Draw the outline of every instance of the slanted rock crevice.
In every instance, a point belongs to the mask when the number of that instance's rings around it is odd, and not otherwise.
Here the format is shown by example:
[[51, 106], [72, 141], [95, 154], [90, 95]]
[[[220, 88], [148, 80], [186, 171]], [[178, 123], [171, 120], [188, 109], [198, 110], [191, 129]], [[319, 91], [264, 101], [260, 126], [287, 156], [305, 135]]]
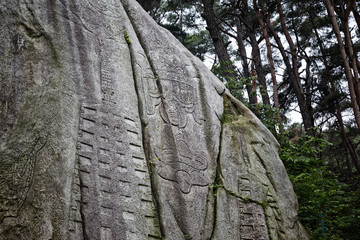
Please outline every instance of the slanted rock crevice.
[[[135, 57], [136, 52], [133, 45], [131, 43], [131, 39], [129, 35], [125, 29], [124, 35], [129, 47], [130, 59], [131, 59], [134, 82], [137, 96], [139, 112], [140, 119], [141, 123], [143, 148], [145, 153], [145, 157], [150, 178], [150, 183], [154, 206], [157, 214], [156, 225], [158, 225], [159, 229], [158, 235], [153, 235], [149, 234], [149, 237], [161, 239], [163, 235], [163, 227], [161, 219], [161, 209], [159, 206], [159, 201], [157, 198], [156, 192], [154, 188], [155, 183], [154, 174], [154, 166], [156, 162], [151, 156], [150, 148], [150, 144], [151, 140], [148, 133], [149, 122], [147, 120], [144, 114], [147, 112], [146, 107], [147, 106], [143, 104], [144, 100], [143, 96], [145, 92], [142, 86], [142, 75], [136, 74], [142, 70], [141, 66]], [[143, 61], [151, 63], [145, 52], [140, 56], [144, 57]], [[156, 74], [151, 70], [152, 76], [155, 78], [151, 79], [156, 82]], [[157, 97], [161, 97], [160, 92]]]

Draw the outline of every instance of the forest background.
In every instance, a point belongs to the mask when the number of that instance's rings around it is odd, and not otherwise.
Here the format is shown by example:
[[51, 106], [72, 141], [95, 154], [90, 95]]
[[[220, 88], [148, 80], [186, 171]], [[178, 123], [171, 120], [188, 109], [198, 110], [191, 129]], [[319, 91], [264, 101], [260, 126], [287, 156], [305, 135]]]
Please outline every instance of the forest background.
[[[359, 80], [360, 58], [360, 2], [355, 0], [309, 0], [305, 1], [291, 0], [137, 0], [160, 25], [169, 30], [194, 54], [207, 63], [215, 74], [223, 81], [233, 94], [250, 108], [262, 121], [276, 137], [281, 145], [280, 156], [285, 165], [299, 200], [299, 217], [312, 239], [360, 239], [360, 134], [360, 84]], [[301, 123], [291, 123], [288, 115], [296, 110], [301, 118]]]

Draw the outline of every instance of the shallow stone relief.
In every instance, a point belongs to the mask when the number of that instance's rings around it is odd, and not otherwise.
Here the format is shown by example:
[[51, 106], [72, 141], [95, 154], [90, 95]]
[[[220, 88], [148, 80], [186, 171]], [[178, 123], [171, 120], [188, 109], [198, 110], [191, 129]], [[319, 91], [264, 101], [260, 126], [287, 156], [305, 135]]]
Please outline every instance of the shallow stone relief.
[[5, 151], [0, 151], [1, 156], [0, 181], [0, 223], [7, 217], [16, 217], [26, 198], [29, 190], [33, 182], [33, 178], [37, 161], [37, 155], [46, 144], [46, 137], [39, 134], [37, 134], [28, 146], [18, 146], [18, 150], [8, 153]]
[[[57, 239], [142, 240], [148, 239], [187, 240], [212, 240], [229, 239], [260, 240], [281, 239], [300, 240], [309, 238], [297, 219], [297, 201], [284, 167], [278, 157], [276, 140], [254, 115], [229, 93], [219, 80], [166, 30], [157, 25], [135, 0], [103, 0], [23, 1], [19, 3], [9, 0], [0, 4], [0, 13], [7, 27], [0, 30], [0, 69], [0, 124], [0, 162], [0, 240]], [[232, 121], [222, 121], [227, 113]]]
[[188, 142], [190, 142], [186, 137], [186, 133], [180, 132], [173, 138], [170, 125], [165, 125], [164, 128], [163, 139], [166, 139], [163, 148], [159, 148], [155, 150], [156, 161], [158, 174], [163, 178], [167, 180], [176, 182], [183, 193], [188, 193], [191, 191], [191, 187], [195, 185], [200, 186], [208, 186], [212, 182], [206, 174], [206, 171], [208, 167], [209, 156], [207, 156], [205, 152], [197, 149], [192, 149]]
[[73, 211], [81, 211], [83, 218], [75, 212], [74, 224], [84, 224], [84, 228], [74, 227], [74, 231], [78, 229], [85, 230], [85, 235], [96, 236], [100, 239], [116, 239], [120, 236], [125, 236], [129, 239], [143, 239], [149, 236], [158, 237], [159, 233], [154, 229], [157, 224], [157, 218], [152, 199], [150, 180], [141, 140], [141, 134], [139, 126], [139, 119], [125, 116], [112, 105], [102, 104], [104, 105], [84, 105], [81, 110], [77, 157], [79, 162], [79, 182], [74, 184], [79, 184], [80, 198], [74, 201], [79, 205], [74, 207]]

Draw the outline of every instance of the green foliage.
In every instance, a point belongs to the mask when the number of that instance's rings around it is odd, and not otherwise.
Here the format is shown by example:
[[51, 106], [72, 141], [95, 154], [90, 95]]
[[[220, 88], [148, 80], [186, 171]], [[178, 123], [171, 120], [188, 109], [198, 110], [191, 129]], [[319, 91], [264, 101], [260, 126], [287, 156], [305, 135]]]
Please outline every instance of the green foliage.
[[205, 55], [209, 52], [214, 52], [213, 47], [208, 31], [204, 30], [197, 33], [191, 34], [186, 35], [185, 41], [183, 42], [184, 46], [188, 49], [195, 55], [201, 59], [202, 61], [205, 59]]
[[267, 104], [257, 103], [259, 104], [246, 104], [249, 109], [251, 109], [267, 128], [276, 136], [278, 135], [278, 131], [283, 128], [283, 123], [278, 121], [277, 115], [277, 111], [280, 111], [280, 115], [283, 115], [283, 110], [281, 109], [279, 110], [272, 106]]
[[[351, 158], [348, 155], [347, 149], [344, 146], [343, 139], [341, 133], [335, 129], [330, 129], [323, 132], [327, 139], [332, 142], [333, 145], [325, 148], [322, 157], [324, 160], [334, 173], [338, 175], [340, 180], [350, 183], [348, 184], [356, 185], [359, 180], [356, 176], [356, 170], [354, 166], [351, 162]], [[349, 140], [354, 148], [355, 152], [360, 153], [360, 136], [357, 128], [352, 127], [354, 119], [349, 120], [344, 123], [347, 127], [346, 128], [346, 133]]]
[[[283, 144], [280, 156], [285, 165], [299, 200], [299, 216], [300, 220], [311, 236], [311, 239], [360, 239], [360, 237], [357, 232], [360, 227], [360, 191], [351, 191], [349, 185], [339, 181], [336, 175], [328, 169], [321, 157], [324, 147], [330, 145], [326, 140], [305, 135], [298, 138], [296, 142], [288, 142]], [[324, 220], [324, 228], [322, 228], [321, 221]]]
[[244, 95], [244, 87], [248, 82], [249, 81], [248, 79], [243, 77], [239, 79], [231, 79], [229, 80], [224, 77], [224, 74], [219, 66], [214, 66], [213, 69], [214, 74], [216, 75], [225, 82], [225, 85], [229, 90], [234, 97], [244, 102], [246, 101]]
[[[303, 161], [315, 163], [321, 163], [319, 159], [324, 147], [327, 145], [332, 145], [324, 139], [305, 135], [298, 137], [295, 143], [291, 142], [290, 141], [283, 145], [282, 151], [280, 156], [285, 162], [289, 160], [294, 161]], [[282, 134], [285, 136], [290, 133], [286, 132]]]

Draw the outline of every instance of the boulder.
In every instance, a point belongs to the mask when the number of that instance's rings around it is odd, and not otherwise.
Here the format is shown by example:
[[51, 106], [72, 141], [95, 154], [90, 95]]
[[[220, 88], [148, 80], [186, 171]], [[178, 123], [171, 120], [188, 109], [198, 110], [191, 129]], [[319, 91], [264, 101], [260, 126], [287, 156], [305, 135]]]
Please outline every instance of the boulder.
[[278, 143], [264, 125], [240, 102], [233, 97], [219, 80], [166, 30], [158, 26], [135, 0], [99, 0], [23, 1], [3, 0], [0, 4], [0, 80], [0, 240], [30, 240], [91, 239], [110, 240], [165, 239], [169, 240], [234, 239], [260, 240], [277, 239], [309, 239], [297, 218], [297, 200], [278, 153]]

